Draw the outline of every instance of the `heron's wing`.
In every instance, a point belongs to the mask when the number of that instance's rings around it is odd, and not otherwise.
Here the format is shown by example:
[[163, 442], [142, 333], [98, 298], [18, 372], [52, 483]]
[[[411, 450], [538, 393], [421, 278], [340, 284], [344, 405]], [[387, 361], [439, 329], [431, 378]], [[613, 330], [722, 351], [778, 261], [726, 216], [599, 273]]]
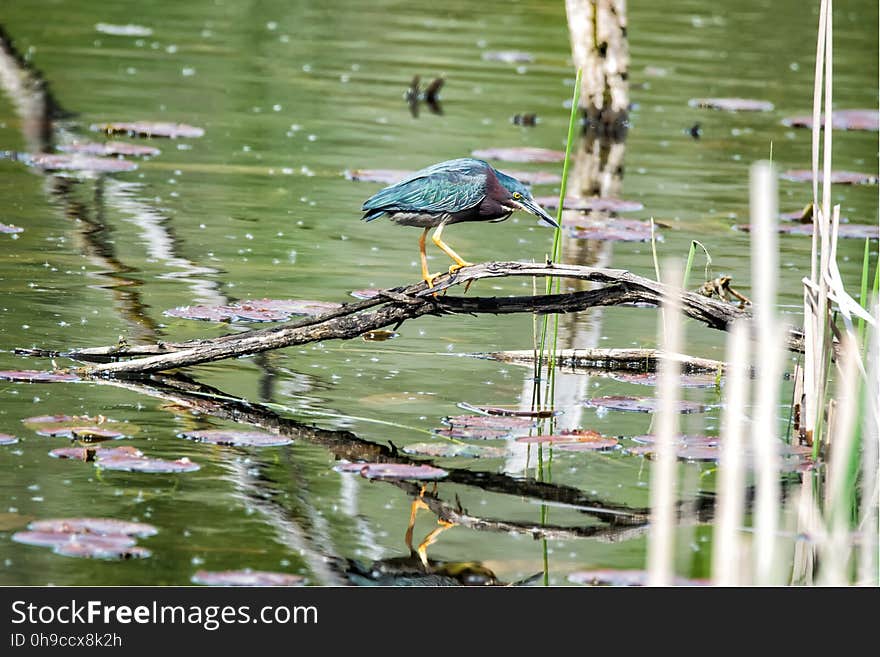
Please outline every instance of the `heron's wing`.
[[380, 216], [377, 212], [391, 211], [441, 213], [450, 213], [459, 212], [470, 208], [481, 202], [485, 196], [485, 178], [481, 175], [471, 175], [458, 171], [432, 171], [428, 169], [394, 185], [383, 189], [365, 202], [362, 209], [368, 212], [368, 217]]

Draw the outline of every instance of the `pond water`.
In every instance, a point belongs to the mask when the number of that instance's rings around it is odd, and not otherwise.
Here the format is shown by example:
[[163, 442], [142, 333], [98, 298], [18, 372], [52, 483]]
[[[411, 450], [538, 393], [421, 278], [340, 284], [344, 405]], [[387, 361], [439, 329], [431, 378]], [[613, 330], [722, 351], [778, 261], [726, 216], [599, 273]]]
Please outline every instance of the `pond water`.
[[[563, 148], [573, 76], [563, 2], [444, 3], [410, 2], [335, 3], [211, 1], [131, 3], [39, 1], [4, 5], [2, 24], [30, 63], [42, 72], [66, 115], [57, 129], [87, 140], [91, 123], [142, 120], [182, 122], [205, 128], [201, 139], [151, 140], [162, 152], [129, 173], [62, 178], [0, 159], [0, 222], [24, 228], [17, 235], [0, 235], [0, 369], [50, 369], [50, 360], [17, 357], [14, 347], [64, 348], [214, 337], [249, 327], [165, 317], [174, 306], [264, 298], [351, 301], [350, 290], [418, 281], [418, 230], [383, 222], [361, 223], [360, 204], [383, 185], [348, 180], [346, 169], [414, 169], [489, 147]], [[344, 584], [345, 562], [406, 557], [405, 533], [416, 488], [334, 471], [338, 459], [424, 442], [444, 442], [431, 434], [445, 416], [463, 414], [457, 403], [529, 406], [531, 368], [468, 357], [472, 353], [533, 348], [532, 316], [423, 317], [402, 325], [388, 341], [332, 341], [189, 369], [190, 377], [229, 396], [270, 403], [295, 441], [283, 447], [213, 446], [177, 437], [181, 431], [279, 426], [277, 418], [243, 409], [237, 421], [143, 388], [94, 383], [35, 384], [0, 382], [0, 431], [21, 439], [0, 449], [0, 584], [188, 584], [197, 570], [255, 569], [300, 574], [311, 584]], [[685, 260], [692, 238], [711, 250], [714, 275], [731, 275], [736, 288], [750, 297], [749, 235], [731, 227], [748, 221], [748, 166], [771, 153], [780, 170], [810, 168], [810, 131], [785, 127], [782, 118], [811, 111], [817, 9], [798, 1], [674, 2], [629, 4], [632, 112], [619, 194], [645, 206], [625, 217], [663, 222], [660, 256]], [[506, 583], [542, 573], [549, 584], [565, 584], [576, 569], [644, 567], [646, 545], [643, 528], [622, 532], [605, 509], [643, 510], [648, 503], [649, 461], [622, 453], [543, 450], [507, 439], [473, 442], [502, 449], [492, 458], [426, 458], [451, 473], [435, 492], [446, 508], [490, 524], [451, 527], [427, 549], [431, 560], [481, 563]], [[153, 457], [193, 460], [201, 470], [177, 474], [119, 472], [47, 456], [68, 439], [39, 436], [22, 419], [55, 414], [103, 416], [134, 425], [125, 443]], [[111, 517], [154, 524], [159, 533], [139, 541], [153, 556], [129, 561], [74, 559], [11, 540], [32, 520], [77, 516]], [[876, 105], [877, 4], [863, 0], [840, 7], [835, 19], [835, 107], [858, 108]], [[563, 372], [558, 383], [561, 428], [586, 428], [617, 437], [649, 433], [651, 414], [596, 410], [581, 403], [590, 396], [653, 394], [653, 388], [599, 376]], [[544, 260], [553, 235], [527, 214], [502, 223], [454, 226], [443, 235], [468, 260]], [[561, 318], [562, 347], [654, 347], [657, 312], [616, 307]], [[620, 268], [653, 278], [650, 244], [565, 241], [568, 260]], [[802, 278], [809, 270], [809, 237], [780, 236], [780, 310], [798, 323]], [[876, 174], [876, 133], [835, 131], [834, 168]], [[678, 572], [705, 578], [711, 552], [711, 528], [689, 523], [678, 534]], [[877, 187], [837, 185], [834, 197], [852, 223], [877, 223]], [[683, 396], [710, 406], [705, 412], [681, 416], [684, 432], [718, 434], [719, 390], [694, 387]], [[26, 127], [9, 95], [0, 95], [0, 150], [27, 151]], [[414, 74], [425, 82], [444, 75], [441, 115], [423, 105], [414, 117], [403, 96]], [[772, 112], [734, 113], [690, 107], [690, 98], [730, 96], [770, 100]], [[723, 359], [724, 334], [689, 321], [686, 348], [691, 355]], [[682, 463], [683, 499], [700, 501], [715, 485], [711, 463]], [[858, 281], [864, 242], [844, 239], [840, 246], [842, 276], [852, 286]], [[530, 294], [531, 279], [476, 282], [468, 295]], [[780, 211], [799, 210], [809, 201], [810, 184], [780, 181]], [[561, 173], [561, 164], [495, 164], [509, 170]], [[493, 62], [487, 51], [527, 51], [530, 62]], [[149, 27], [149, 36], [108, 34], [101, 24]], [[416, 543], [436, 526], [431, 512], [421, 511], [415, 527]], [[536, 112], [536, 127], [514, 126], [511, 116]], [[448, 267], [446, 257], [432, 249], [432, 270]], [[559, 193], [555, 185], [538, 185], [536, 195]], [[532, 538], [541, 525], [552, 528], [545, 541]], [[687, 132], [699, 121], [700, 139]]]

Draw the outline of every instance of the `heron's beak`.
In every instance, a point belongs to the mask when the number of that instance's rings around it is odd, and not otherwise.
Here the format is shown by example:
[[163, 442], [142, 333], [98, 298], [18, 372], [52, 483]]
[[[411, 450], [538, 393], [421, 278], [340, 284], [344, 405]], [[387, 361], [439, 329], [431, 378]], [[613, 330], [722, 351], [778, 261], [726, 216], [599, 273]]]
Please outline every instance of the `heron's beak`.
[[518, 201], [522, 209], [538, 217], [551, 227], [555, 228], [559, 228], [557, 221], [532, 199], [524, 197]]

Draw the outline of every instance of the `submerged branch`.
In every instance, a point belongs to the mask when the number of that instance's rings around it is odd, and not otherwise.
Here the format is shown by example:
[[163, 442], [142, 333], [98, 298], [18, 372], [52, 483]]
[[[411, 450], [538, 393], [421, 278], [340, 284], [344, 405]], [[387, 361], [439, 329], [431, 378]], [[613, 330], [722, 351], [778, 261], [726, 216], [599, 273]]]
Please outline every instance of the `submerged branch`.
[[[128, 345], [69, 351], [57, 354], [80, 360], [135, 358], [79, 368], [76, 373], [86, 376], [137, 377], [156, 372], [259, 353], [270, 350], [330, 339], [349, 339], [426, 315], [537, 313], [541, 314], [574, 312], [594, 307], [638, 304], [656, 306], [665, 293], [677, 294], [684, 314], [715, 329], [724, 330], [735, 320], [750, 315], [729, 304], [683, 290], [666, 290], [662, 284], [626, 271], [575, 265], [514, 262], [490, 262], [468, 267], [453, 275], [442, 275], [434, 288], [428, 289], [424, 282], [391, 290], [373, 299], [344, 305], [320, 316], [281, 326], [211, 339], [138, 347]], [[483, 279], [511, 276], [564, 277], [606, 284], [603, 288], [562, 294], [510, 297], [450, 297], [433, 295], [455, 286]], [[793, 351], [802, 351], [803, 337], [799, 330], [789, 329], [786, 346]]]

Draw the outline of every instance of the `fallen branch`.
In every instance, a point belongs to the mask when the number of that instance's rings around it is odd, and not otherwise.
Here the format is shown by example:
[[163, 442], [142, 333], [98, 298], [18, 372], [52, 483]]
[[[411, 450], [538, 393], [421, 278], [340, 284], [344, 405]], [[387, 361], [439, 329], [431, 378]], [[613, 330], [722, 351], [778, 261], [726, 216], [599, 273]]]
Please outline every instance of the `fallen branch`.
[[[657, 370], [664, 352], [654, 349], [583, 348], [558, 350], [554, 356], [556, 367], [577, 370], [625, 371], [652, 372]], [[682, 354], [675, 354], [674, 359], [678, 361], [685, 372], [701, 372], [714, 373], [725, 370], [727, 364], [721, 361], [694, 357]], [[512, 350], [508, 351], [469, 354], [474, 357], [494, 360], [531, 367], [535, 362], [535, 352], [531, 350]]]
[[[513, 262], [491, 262], [468, 267], [453, 275], [442, 275], [434, 288], [428, 289], [424, 282], [390, 291], [373, 299], [345, 305], [329, 313], [282, 326], [212, 339], [141, 347], [125, 345], [86, 350], [74, 350], [57, 354], [79, 360], [137, 358], [80, 368], [75, 372], [84, 376], [110, 376], [137, 377], [156, 372], [259, 353], [270, 350], [330, 339], [349, 339], [425, 315], [464, 314], [502, 314], [532, 312], [541, 314], [574, 312], [594, 307], [639, 304], [657, 306], [664, 293], [664, 286], [658, 282], [621, 270], [572, 265]], [[451, 297], [434, 295], [451, 287], [483, 279], [510, 276], [556, 276], [606, 284], [602, 288], [563, 294], [510, 297]], [[682, 310], [687, 316], [715, 329], [724, 330], [735, 320], [750, 315], [726, 303], [683, 290], [669, 291], [679, 296]], [[790, 329], [787, 338], [788, 349], [800, 352], [803, 347], [803, 336], [799, 330]]]

